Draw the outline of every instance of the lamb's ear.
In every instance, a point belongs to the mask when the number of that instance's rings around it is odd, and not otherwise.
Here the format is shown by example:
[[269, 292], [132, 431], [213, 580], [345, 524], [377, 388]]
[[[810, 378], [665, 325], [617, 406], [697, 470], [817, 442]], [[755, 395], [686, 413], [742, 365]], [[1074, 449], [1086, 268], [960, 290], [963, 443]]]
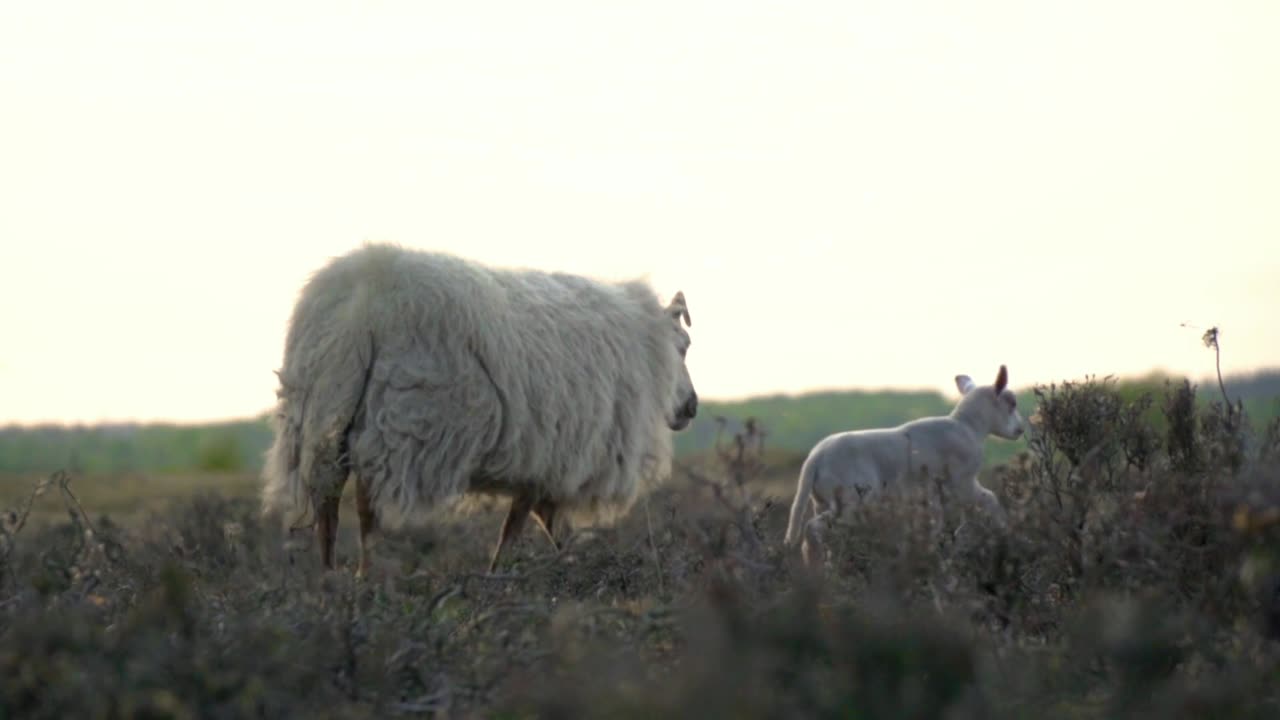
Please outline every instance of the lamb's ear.
[[683, 317], [685, 324], [691, 327], [692, 323], [683, 291], [678, 291], [665, 310], [674, 318], [679, 318]]
[[964, 395], [971, 391], [976, 385], [969, 375], [961, 374], [956, 376], [955, 377], [955, 383], [961, 395]]
[[1001, 393], [1006, 388], [1008, 381], [1008, 373], [1005, 365], [1001, 365], [999, 369], [994, 388], [997, 395]]

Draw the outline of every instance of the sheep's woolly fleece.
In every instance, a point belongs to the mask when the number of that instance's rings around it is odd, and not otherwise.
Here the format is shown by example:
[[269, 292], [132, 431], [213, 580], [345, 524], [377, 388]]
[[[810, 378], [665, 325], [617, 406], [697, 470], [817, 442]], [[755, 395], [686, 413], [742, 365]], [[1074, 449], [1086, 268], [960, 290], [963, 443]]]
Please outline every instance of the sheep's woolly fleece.
[[456, 509], [467, 492], [508, 493], [529, 487], [557, 502], [564, 514], [579, 522], [611, 522], [627, 510], [639, 494], [670, 476], [671, 432], [666, 423], [683, 365], [673, 341], [673, 321], [645, 281], [606, 283], [567, 274], [495, 269], [449, 255], [369, 244], [330, 262], [307, 282], [290, 318], [274, 423], [276, 435], [264, 468], [263, 505], [266, 513], [307, 514], [314, 499], [339, 491], [350, 471], [369, 484], [380, 521], [395, 525], [417, 520], [443, 505]]

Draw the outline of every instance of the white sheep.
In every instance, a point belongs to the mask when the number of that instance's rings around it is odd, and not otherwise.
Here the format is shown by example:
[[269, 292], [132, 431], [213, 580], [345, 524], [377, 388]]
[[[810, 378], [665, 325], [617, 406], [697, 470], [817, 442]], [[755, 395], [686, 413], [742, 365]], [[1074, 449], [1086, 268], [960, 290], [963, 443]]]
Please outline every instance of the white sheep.
[[512, 498], [489, 567], [492, 573], [502, 551], [531, 513], [557, 548], [552, 530], [556, 514], [585, 522], [610, 522], [627, 511], [639, 493], [670, 476], [672, 432], [685, 428], [697, 412], [697, 396], [683, 359], [691, 341], [680, 320], [692, 325], [682, 292], [664, 308], [646, 281], [607, 283], [568, 274], [491, 268], [447, 254], [411, 250], [384, 244], [368, 244], [326, 264], [304, 287], [290, 319], [274, 421], [276, 437], [264, 464], [263, 513], [312, 512], [324, 568], [332, 568], [340, 495], [350, 473], [355, 476], [361, 543], [359, 575], [369, 571], [371, 532], [376, 524], [419, 522], [431, 511], [476, 492]]
[[[949, 416], [916, 419], [895, 428], [844, 432], [831, 435], [816, 443], [801, 468], [784, 543], [791, 546], [804, 535], [802, 554], [807, 564], [816, 563], [824, 532], [840, 517], [844, 504], [868, 501], [886, 492], [900, 490], [909, 478], [934, 477], [947, 483], [952, 494], [975, 503], [1003, 523], [1007, 519], [997, 497], [977, 480], [983, 461], [983, 447], [987, 434], [1013, 440], [1023, 434], [1024, 422], [1017, 408], [1015, 394], [1007, 388], [1008, 370], [1001, 365], [994, 385], [977, 387], [967, 374], [954, 377], [962, 397]], [[810, 500], [816, 515], [806, 525], [802, 519]]]

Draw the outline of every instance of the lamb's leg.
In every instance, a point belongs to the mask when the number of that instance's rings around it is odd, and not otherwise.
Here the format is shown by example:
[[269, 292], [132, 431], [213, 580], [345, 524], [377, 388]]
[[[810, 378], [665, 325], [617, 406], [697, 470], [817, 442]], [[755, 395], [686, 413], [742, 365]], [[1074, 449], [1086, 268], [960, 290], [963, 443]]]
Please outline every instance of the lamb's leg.
[[544, 498], [536, 502], [532, 509], [533, 516], [553, 546], [558, 552], [561, 548], [561, 544], [556, 539], [553, 532], [553, 523], [557, 507], [553, 501]]
[[372, 504], [372, 500], [368, 483], [361, 478], [357, 477], [356, 493], [357, 508], [360, 524], [360, 559], [356, 575], [361, 578], [370, 572], [373, 539], [372, 534], [376, 528], [377, 520]]
[[969, 500], [981, 509], [1002, 528], [1007, 527], [1008, 523], [1008, 516], [995, 494], [990, 490], [981, 485], [976, 475], [967, 486], [969, 493]]
[[340, 496], [333, 496], [320, 499], [317, 509], [317, 538], [320, 550], [323, 569], [330, 570], [334, 569], [334, 549], [338, 524], [339, 502]]
[[503, 548], [520, 532], [533, 505], [532, 499], [523, 493], [515, 496], [512, 500], [511, 506], [502, 526], [498, 542], [493, 552], [489, 568], [491, 574], [495, 571]]
[[[846, 509], [846, 487], [837, 485], [833, 490], [829, 503], [816, 493], [811, 497], [814, 517], [803, 526], [801, 550], [802, 558], [806, 567], [816, 570], [823, 564], [830, 552], [826, 545], [824, 538], [844, 516]], [[864, 493], [856, 484], [854, 488], [858, 495], [860, 502]]]
[[834, 516], [832, 510], [828, 509], [817, 513], [814, 517], [805, 524], [802, 536], [801, 553], [803, 562], [806, 567], [816, 570], [821, 566], [826, 554], [825, 544], [823, 538], [829, 529]]

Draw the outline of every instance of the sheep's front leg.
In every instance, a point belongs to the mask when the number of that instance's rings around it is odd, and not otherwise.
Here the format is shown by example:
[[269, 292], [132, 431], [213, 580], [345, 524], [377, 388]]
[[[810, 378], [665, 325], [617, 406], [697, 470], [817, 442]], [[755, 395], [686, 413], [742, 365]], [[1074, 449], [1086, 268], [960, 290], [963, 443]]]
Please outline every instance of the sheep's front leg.
[[494, 573], [503, 549], [521, 530], [534, 504], [531, 498], [523, 493], [513, 497], [509, 511], [502, 526], [498, 542], [493, 552], [489, 568], [489, 573]]
[[553, 531], [553, 523], [557, 507], [553, 501], [544, 498], [538, 501], [533, 505], [532, 512], [533, 516], [554, 548], [558, 551], [562, 548], [561, 543], [556, 540]]

